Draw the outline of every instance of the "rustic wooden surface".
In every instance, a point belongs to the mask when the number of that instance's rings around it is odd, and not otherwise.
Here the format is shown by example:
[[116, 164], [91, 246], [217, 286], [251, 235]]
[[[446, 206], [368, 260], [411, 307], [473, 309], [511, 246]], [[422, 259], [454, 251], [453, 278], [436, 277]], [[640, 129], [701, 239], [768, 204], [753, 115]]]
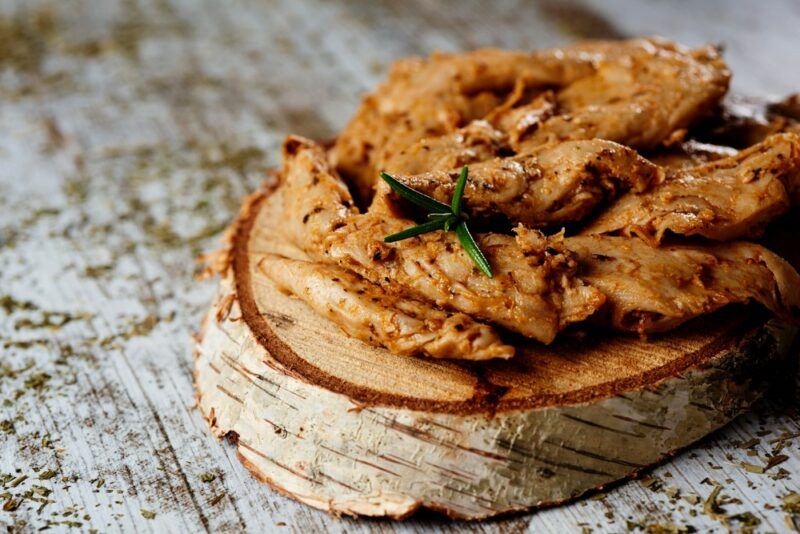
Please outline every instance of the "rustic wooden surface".
[[[0, 439], [0, 525], [19, 525], [21, 532], [45, 527], [104, 531], [387, 531], [457, 530], [464, 527], [427, 514], [407, 522], [338, 520], [286, 499], [253, 480], [235, 458], [232, 447], [215, 443], [194, 406], [189, 335], [195, 331], [216, 284], [192, 282], [197, 253], [210, 249], [245, 195], [260, 182], [262, 168], [276, 164], [278, 142], [287, 131], [320, 138], [331, 136], [353, 112], [361, 92], [373, 86], [392, 59], [410, 54], [493, 45], [528, 48], [553, 45], [583, 37], [611, 37], [656, 33], [691, 44], [725, 42], [736, 91], [753, 94], [781, 94], [800, 90], [800, 51], [796, 39], [800, 10], [797, 2], [695, 2], [543, 2], [538, 4], [413, 1], [403, 2], [223, 2], [193, 0], [111, 1], [0, 0]], [[641, 479], [568, 506], [471, 526], [478, 531], [613, 532], [655, 525], [683, 525], [705, 530], [741, 529], [754, 522], [758, 531], [789, 531], [792, 515], [780, 500], [798, 487], [800, 430], [792, 379], [753, 412]], [[768, 455], [781, 462], [762, 473]], [[706, 503], [709, 496], [725, 511]], [[712, 480], [723, 486], [717, 495]]]

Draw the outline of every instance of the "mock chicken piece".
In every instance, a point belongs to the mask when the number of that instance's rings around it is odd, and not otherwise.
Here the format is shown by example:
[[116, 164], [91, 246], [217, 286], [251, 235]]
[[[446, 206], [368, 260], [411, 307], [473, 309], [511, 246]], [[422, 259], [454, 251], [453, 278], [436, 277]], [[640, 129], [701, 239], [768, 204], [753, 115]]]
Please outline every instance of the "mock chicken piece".
[[557, 94], [558, 113], [544, 122], [528, 137], [519, 143], [519, 151], [554, 140], [604, 138], [639, 149], [649, 149], [681, 137], [689, 125], [715, 107], [728, 90], [730, 73], [716, 50], [711, 47], [689, 50], [675, 44], [659, 41], [635, 50], [630, 54], [613, 61], [604, 62], [594, 74], [576, 81]]
[[[523, 251], [509, 235], [483, 234], [475, 237], [495, 272], [491, 279], [477, 269], [452, 232], [433, 232], [394, 243], [385, 243], [382, 238], [413, 225], [414, 221], [403, 216], [391, 200], [388, 187], [381, 181], [375, 200], [367, 213], [358, 214], [345, 187], [329, 166], [323, 150], [312, 142], [298, 137], [289, 137], [284, 145], [284, 163], [281, 186], [286, 214], [283, 232], [288, 239], [319, 261], [337, 264], [392, 292], [431, 303], [442, 308], [465, 313], [500, 325], [548, 344], [568, 324], [586, 319], [602, 305], [605, 299], [600, 291], [585, 284], [576, 276], [577, 265], [571, 254], [556, 241], [535, 251]], [[546, 244], [551, 240], [540, 236]]]
[[382, 346], [399, 355], [423, 354], [433, 358], [452, 358], [468, 360], [508, 359], [514, 355], [514, 348], [502, 342], [493, 327], [477, 322], [466, 314], [448, 312], [434, 308], [430, 304], [392, 294], [383, 288], [339, 267], [277, 256], [268, 254], [258, 263], [259, 269], [276, 283], [278, 287], [297, 296], [318, 313], [332, 321], [349, 335], [370, 344]]
[[[379, 171], [384, 170], [397, 154], [422, 139], [448, 134], [474, 120], [485, 117], [502, 105], [509, 96], [520, 92], [519, 88], [547, 90], [566, 87], [597, 72], [602, 63], [603, 76], [558, 96], [559, 106], [579, 118], [574, 127], [568, 125], [572, 115], [552, 117], [543, 124], [550, 124], [547, 136], [564, 136], [572, 139], [596, 137], [606, 129], [613, 140], [654, 143], [672, 134], [671, 127], [681, 128], [700, 112], [692, 107], [713, 103], [713, 96], [726, 88], [728, 75], [723, 63], [709, 50], [691, 52], [657, 39], [636, 39], [622, 42], [590, 42], [572, 46], [529, 53], [488, 49], [458, 54], [435, 54], [427, 59], [412, 58], [395, 63], [386, 82], [364, 99], [355, 116], [337, 138], [331, 157], [338, 170], [349, 180], [358, 198], [365, 201], [371, 197]], [[634, 105], [625, 107], [614, 99], [633, 96], [627, 88], [632, 81], [636, 91], [644, 93]], [[648, 62], [657, 60], [667, 72], [660, 75], [649, 71]], [[613, 112], [605, 115], [596, 104], [614, 106]], [[602, 91], [593, 101], [586, 91]], [[648, 84], [670, 84], [663, 91]], [[639, 115], [637, 106], [647, 106]], [[655, 113], [653, 120], [644, 114]], [[534, 144], [544, 144], [539, 138]]]
[[402, 150], [385, 162], [385, 170], [390, 173], [415, 174], [439, 170], [449, 170], [494, 158], [504, 154], [509, 156], [512, 152], [506, 134], [483, 120], [476, 120], [453, 133], [431, 138], [423, 138], [407, 148]]
[[354, 218], [359, 215], [347, 186], [338, 177], [333, 174], [322, 147], [310, 140], [297, 136], [290, 135], [285, 140], [282, 147], [283, 168], [279, 176], [282, 189], [287, 192], [283, 197], [283, 205], [286, 215], [282, 221], [283, 225], [281, 229], [288, 240], [304, 250], [317, 252], [321, 250], [322, 242], [335, 231], [345, 226]]
[[668, 171], [682, 170], [706, 164], [724, 158], [734, 156], [738, 153], [737, 149], [727, 146], [701, 142], [694, 140], [688, 140], [683, 142], [652, 153], [647, 156], [650, 161]]
[[[561, 224], [583, 220], [601, 203], [629, 189], [640, 192], [663, 179], [663, 172], [632, 149], [610, 141], [596, 140], [558, 142], [533, 149], [526, 153], [512, 157], [491, 159], [469, 166], [469, 178], [463, 196], [469, 216], [491, 220], [501, 215], [513, 222], [538, 227]], [[444, 203], [450, 203], [460, 169], [451, 167], [447, 170], [440, 170], [414, 175], [393, 175], [397, 180]]]
[[526, 89], [524, 81], [520, 82], [506, 101], [487, 116], [487, 120], [508, 134], [509, 142], [515, 151], [519, 151], [524, 148], [524, 139], [534, 132], [547, 120], [554, 116], [557, 112], [557, 104], [555, 93], [551, 90], [537, 93], [526, 103], [520, 103], [526, 98]]
[[667, 331], [697, 316], [710, 313], [728, 304], [752, 301], [760, 303], [780, 318], [797, 323], [800, 318], [800, 276], [786, 261], [760, 245], [742, 241], [716, 244], [710, 246], [672, 245], [655, 248], [645, 241], [638, 238], [607, 236], [576, 236], [565, 239], [565, 246], [578, 255], [582, 278], [607, 295], [606, 313], [596, 316], [618, 330], [643, 334]]
[[765, 225], [788, 210], [791, 205], [800, 203], [800, 135], [788, 133], [772, 135], [761, 143], [730, 157], [717, 160], [707, 164], [669, 173], [665, 181], [646, 192], [625, 194], [584, 230], [582, 234], [610, 234], [637, 235], [655, 243], [660, 242], [666, 232], [688, 236], [697, 235], [716, 240], [729, 240], [744, 237], [756, 237], [762, 233]]

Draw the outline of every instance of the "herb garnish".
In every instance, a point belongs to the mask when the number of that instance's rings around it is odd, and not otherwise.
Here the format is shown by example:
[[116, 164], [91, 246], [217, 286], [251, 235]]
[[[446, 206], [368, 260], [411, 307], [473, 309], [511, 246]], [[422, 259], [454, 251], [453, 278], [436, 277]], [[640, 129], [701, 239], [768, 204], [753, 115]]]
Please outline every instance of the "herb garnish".
[[453, 228], [463, 248], [478, 267], [489, 278], [493, 277], [491, 266], [475, 241], [467, 225], [466, 218], [462, 211], [462, 198], [468, 175], [468, 167], [464, 165], [456, 183], [450, 206], [411, 188], [401, 183], [387, 173], [383, 172], [379, 175], [398, 195], [429, 212], [428, 217], [430, 221], [408, 228], [402, 231], [385, 237], [383, 241], [390, 243], [438, 230], [448, 231]]

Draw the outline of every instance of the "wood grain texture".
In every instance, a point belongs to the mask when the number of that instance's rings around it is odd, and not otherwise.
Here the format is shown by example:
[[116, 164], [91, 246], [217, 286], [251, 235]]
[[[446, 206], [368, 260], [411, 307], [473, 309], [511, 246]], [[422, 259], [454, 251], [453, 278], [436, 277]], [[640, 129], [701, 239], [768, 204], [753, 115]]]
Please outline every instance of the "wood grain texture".
[[[193, 401], [190, 333], [196, 331], [215, 284], [200, 286], [192, 280], [197, 253], [212, 248], [244, 196], [262, 181], [262, 169], [275, 165], [280, 141], [287, 131], [324, 139], [339, 129], [355, 108], [361, 93], [374, 85], [392, 59], [435, 49], [458, 50], [484, 45], [534, 48], [581, 38], [659, 33], [691, 44], [725, 42], [736, 89], [749, 94], [782, 94], [800, 89], [796, 35], [800, 11], [793, 1], [727, 3], [641, 2], [447, 3], [434, 1], [376, 2], [153, 0], [1, 0], [0, 5], [0, 211], [0, 473], [14, 476], [3, 484], [0, 524], [25, 524], [24, 532], [57, 523], [53, 528], [110, 531], [225, 532], [279, 530], [333, 532], [456, 531], [464, 526], [426, 515], [404, 524], [336, 520], [278, 495], [251, 478], [237, 460], [234, 448], [216, 445]], [[703, 513], [703, 501], [714, 489], [705, 479], [723, 482], [726, 513], [753, 512], [763, 531], [787, 531], [780, 498], [796, 487], [800, 468], [796, 439], [779, 439], [800, 432], [794, 404], [782, 392], [696, 447], [650, 472], [660, 482], [635, 482], [611, 489], [600, 498], [472, 527], [487, 532], [625, 531], [626, 523], [691, 525], [700, 530], [723, 529], [722, 521]], [[742, 469], [742, 462], [764, 465], [767, 455], [782, 444], [786, 460], [763, 474]], [[750, 450], [735, 446], [756, 439]]]
[[260, 480], [303, 503], [336, 514], [405, 518], [424, 507], [457, 519], [481, 519], [563, 502], [637, 473], [719, 428], [753, 404], [768, 386], [772, 374], [786, 367], [786, 354], [798, 330], [748, 310], [732, 310], [649, 342], [622, 336], [604, 340], [587, 333], [575, 341], [547, 346], [518, 344], [515, 359], [478, 366], [399, 356], [348, 337], [300, 300], [282, 293], [261, 269], [275, 254], [306, 259], [304, 254], [279, 236], [284, 201], [281, 189], [270, 184], [248, 197], [226, 236], [226, 246], [209, 260], [223, 280], [197, 337], [195, 375], [199, 407], [215, 436], [236, 443], [239, 459]]

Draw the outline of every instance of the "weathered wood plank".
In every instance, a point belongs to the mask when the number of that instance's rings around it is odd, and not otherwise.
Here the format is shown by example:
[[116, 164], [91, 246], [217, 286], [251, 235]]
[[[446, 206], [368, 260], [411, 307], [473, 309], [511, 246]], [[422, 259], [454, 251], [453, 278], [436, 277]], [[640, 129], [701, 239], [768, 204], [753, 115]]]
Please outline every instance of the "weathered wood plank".
[[[709, 40], [726, 42], [736, 89], [752, 93], [783, 93], [800, 89], [799, 52], [795, 39], [800, 13], [795, 2], [731, 3], [597, 2], [587, 9], [571, 9], [581, 3], [373, 2], [221, 2], [185, 0], [98, 1], [0, 0], [0, 295], [0, 366], [0, 472], [12, 475], [0, 492], [9, 510], [0, 511], [0, 524], [23, 522], [31, 529], [66, 522], [104, 531], [264, 531], [284, 525], [293, 531], [456, 531], [460, 526], [427, 515], [406, 523], [338, 521], [275, 494], [249, 476], [228, 447], [214, 444], [193, 404], [189, 334], [196, 329], [214, 286], [193, 283], [194, 255], [212, 247], [218, 233], [233, 215], [240, 198], [260, 182], [260, 169], [276, 163], [276, 146], [287, 131], [322, 137], [332, 135], [349, 117], [361, 93], [375, 84], [388, 62], [403, 55], [484, 45], [533, 47], [553, 45], [576, 38], [658, 33], [693, 44]], [[731, 480], [722, 492], [742, 502], [724, 505], [727, 512], [750, 511], [760, 518], [762, 530], [786, 531], [785, 511], [763, 509], [795, 487], [800, 469], [795, 438], [781, 452], [790, 458], [762, 475], [741, 469], [741, 461], [761, 465], [781, 432], [799, 432], [796, 415], [779, 401], [762, 407], [651, 474], [664, 482], [659, 492], [635, 482], [612, 489], [603, 498], [474, 527], [477, 531], [573, 531], [584, 525], [596, 531], [619, 532], [626, 522], [690, 524], [701, 530], [723, 526], [702, 512], [702, 501], [713, 489], [702, 479]], [[666, 488], [700, 496], [700, 504], [670, 505]], [[755, 457], [733, 443], [758, 438]], [[36, 485], [43, 487], [29, 496], [55, 502], [17, 501]], [[774, 477], [783, 468], [787, 478]]]

